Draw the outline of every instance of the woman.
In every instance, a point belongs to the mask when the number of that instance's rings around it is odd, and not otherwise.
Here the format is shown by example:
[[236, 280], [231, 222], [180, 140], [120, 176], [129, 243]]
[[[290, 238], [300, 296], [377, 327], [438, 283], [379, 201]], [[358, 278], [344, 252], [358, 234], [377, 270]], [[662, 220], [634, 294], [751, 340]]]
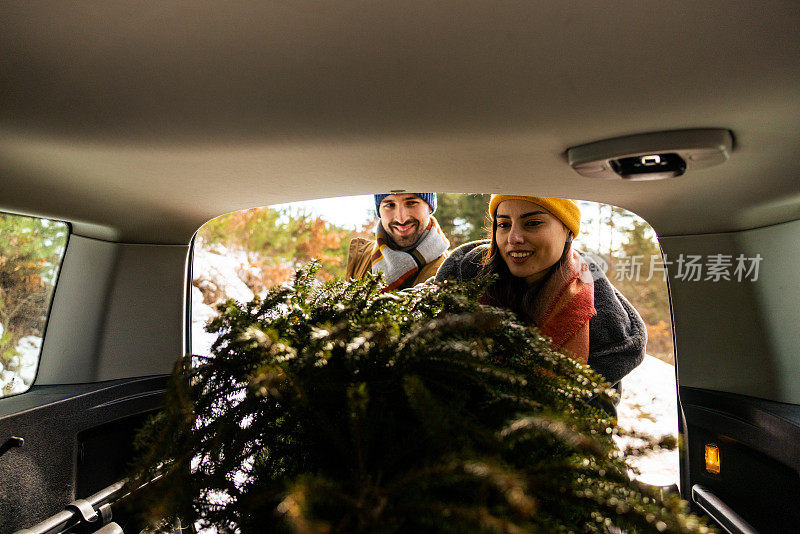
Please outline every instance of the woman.
[[489, 212], [492, 221], [491, 240], [468, 243], [457, 248], [441, 266], [436, 276], [437, 281], [451, 278], [466, 280], [495, 273], [499, 279], [489, 287], [482, 298], [483, 303], [511, 309], [524, 319], [535, 325], [558, 346], [568, 351], [580, 362], [587, 363], [615, 385], [643, 359], [647, 336], [643, 321], [634, 308], [609, 282], [598, 267], [587, 260], [571, 246], [580, 229], [580, 211], [574, 200], [514, 195], [491, 195]]

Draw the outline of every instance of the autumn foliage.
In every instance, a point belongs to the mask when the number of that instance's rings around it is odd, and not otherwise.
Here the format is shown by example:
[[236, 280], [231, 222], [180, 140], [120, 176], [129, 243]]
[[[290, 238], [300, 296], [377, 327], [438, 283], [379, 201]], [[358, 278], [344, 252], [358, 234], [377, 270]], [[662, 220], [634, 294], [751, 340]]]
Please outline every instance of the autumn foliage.
[[314, 258], [322, 265], [318, 275], [321, 280], [330, 280], [336, 277], [343, 277], [345, 272], [346, 248], [349, 241], [350, 232], [325, 221], [322, 217], [289, 210], [278, 210], [262, 207], [231, 213], [217, 218], [204, 225], [198, 233], [197, 240], [199, 246], [233, 255], [241, 259], [240, 277], [254, 293], [258, 294], [275, 285], [287, 282], [300, 265]]
[[[67, 228], [65, 224], [42, 219], [0, 213], [0, 372], [18, 373], [22, 364], [18, 348], [20, 341], [27, 337], [42, 338], [55, 278], [66, 241]], [[0, 397], [5, 392], [0, 388]]]

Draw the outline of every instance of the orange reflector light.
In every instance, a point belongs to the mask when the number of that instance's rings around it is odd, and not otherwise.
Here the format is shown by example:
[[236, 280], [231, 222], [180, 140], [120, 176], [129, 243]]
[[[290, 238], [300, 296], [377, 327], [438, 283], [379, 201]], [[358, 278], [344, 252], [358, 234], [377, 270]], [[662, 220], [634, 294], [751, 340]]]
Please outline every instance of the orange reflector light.
[[721, 467], [719, 449], [716, 445], [712, 444], [705, 444], [705, 458], [706, 470], [711, 473], [718, 474], [720, 473], [720, 465]]

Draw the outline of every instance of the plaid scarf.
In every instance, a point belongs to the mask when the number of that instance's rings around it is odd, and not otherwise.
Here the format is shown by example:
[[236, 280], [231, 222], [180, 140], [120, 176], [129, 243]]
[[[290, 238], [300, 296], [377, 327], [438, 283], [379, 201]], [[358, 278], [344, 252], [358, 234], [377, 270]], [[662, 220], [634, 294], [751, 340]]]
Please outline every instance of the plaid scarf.
[[[598, 313], [594, 306], [594, 281], [587, 264], [577, 251], [571, 248], [565, 262], [556, 270], [550, 274], [536, 295], [528, 316], [532, 318], [533, 325], [537, 327], [540, 333], [550, 338], [556, 346], [562, 348], [569, 343], [569, 349], [577, 361], [586, 364], [589, 356], [589, 332], [588, 321]], [[485, 292], [478, 301], [482, 304], [503, 307], [507, 305], [492, 300]], [[484, 252], [490, 252], [487, 245]]]
[[377, 240], [371, 260], [371, 269], [374, 274], [383, 272], [387, 285], [382, 291], [389, 291], [410, 286], [415, 275], [427, 264], [433, 261], [446, 252], [450, 245], [449, 241], [442, 232], [437, 220], [432, 215], [428, 224], [416, 244], [408, 249], [400, 250], [393, 248], [394, 244], [379, 220], [376, 228]]
[[[594, 294], [593, 279], [586, 262], [575, 250], [571, 249], [565, 262], [559, 270], [553, 273], [540, 291], [534, 310], [535, 321], [542, 333], [551, 338], [557, 346], [561, 346], [570, 338], [592, 317], [597, 313], [594, 307]], [[585, 343], [588, 350], [588, 336]]]

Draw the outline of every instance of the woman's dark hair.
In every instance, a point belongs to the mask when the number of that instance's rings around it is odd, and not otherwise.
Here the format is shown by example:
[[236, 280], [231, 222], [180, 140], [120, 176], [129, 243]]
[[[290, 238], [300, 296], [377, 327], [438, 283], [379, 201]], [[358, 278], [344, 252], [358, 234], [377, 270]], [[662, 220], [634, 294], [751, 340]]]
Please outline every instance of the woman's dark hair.
[[490, 305], [509, 309], [528, 322], [533, 322], [534, 303], [539, 291], [556, 272], [560, 272], [560, 268], [567, 260], [574, 236], [570, 229], [562, 254], [558, 261], [550, 269], [546, 276], [536, 284], [529, 284], [523, 279], [512, 275], [496, 244], [496, 238], [497, 222], [495, 216], [491, 220], [491, 228], [487, 227], [487, 236], [490, 241], [490, 247], [485, 257], [481, 271], [481, 277], [493, 274], [498, 276], [497, 280], [487, 288], [484, 296]]

